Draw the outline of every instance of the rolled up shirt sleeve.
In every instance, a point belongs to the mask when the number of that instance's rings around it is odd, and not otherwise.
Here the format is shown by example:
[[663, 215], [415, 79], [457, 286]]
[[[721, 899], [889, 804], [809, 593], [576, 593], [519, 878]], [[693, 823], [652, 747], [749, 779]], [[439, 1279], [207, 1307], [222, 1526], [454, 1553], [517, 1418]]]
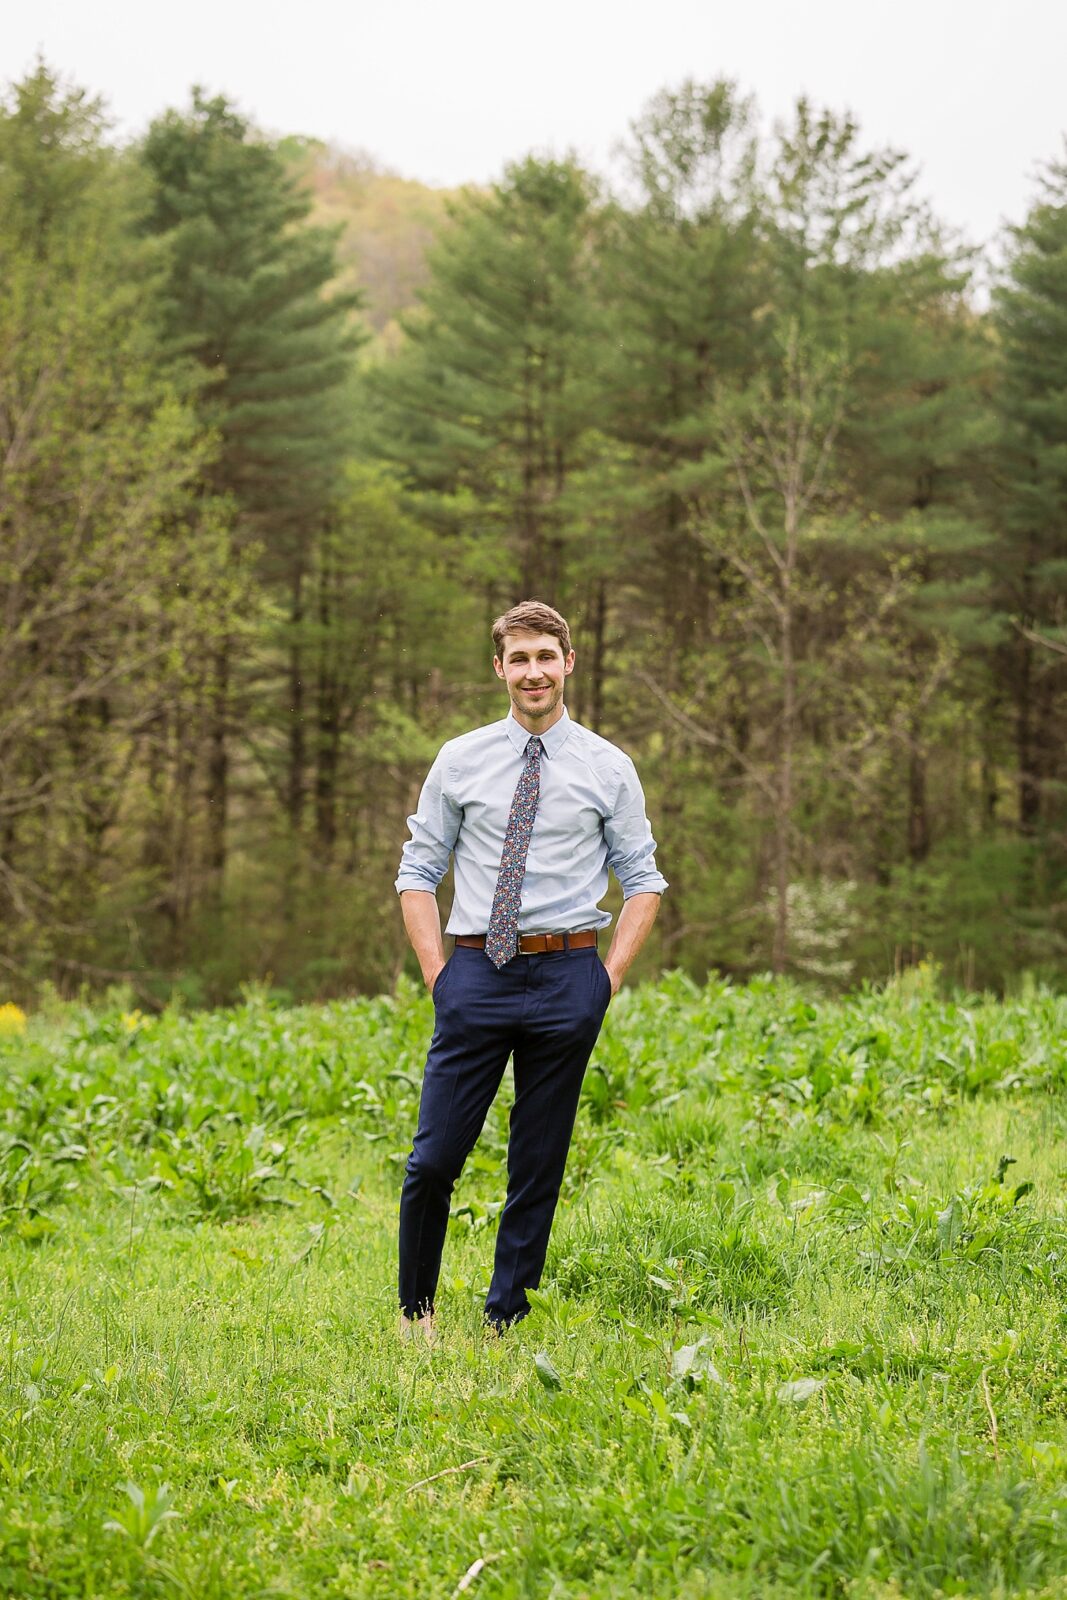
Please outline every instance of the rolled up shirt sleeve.
[[643, 791], [633, 762], [626, 757], [622, 769], [618, 789], [611, 813], [604, 818], [604, 834], [607, 846], [607, 863], [613, 870], [622, 888], [625, 900], [638, 893], [663, 893], [669, 885], [656, 866], [655, 855], [656, 846], [646, 814]]
[[423, 785], [416, 812], [407, 819], [410, 837], [403, 848], [399, 872], [394, 884], [398, 895], [406, 890], [435, 891], [448, 868], [450, 856], [459, 832], [463, 812], [449, 796], [447, 745], [439, 753]]

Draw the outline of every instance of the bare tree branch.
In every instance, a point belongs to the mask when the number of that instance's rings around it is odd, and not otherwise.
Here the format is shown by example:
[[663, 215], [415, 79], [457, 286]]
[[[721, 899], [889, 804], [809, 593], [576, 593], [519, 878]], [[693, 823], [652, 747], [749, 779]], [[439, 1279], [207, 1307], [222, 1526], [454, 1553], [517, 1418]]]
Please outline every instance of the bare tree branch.
[[1052, 639], [1045, 635], [1041, 634], [1013, 619], [1013, 625], [1017, 631], [1030, 642], [1041, 646], [1058, 656], [1067, 657], [1067, 643]]
[[731, 742], [703, 727], [685, 712], [645, 669], [638, 668], [637, 677], [650, 690], [683, 730], [696, 742], [725, 753], [740, 765], [754, 784], [768, 797], [773, 797], [773, 790], [760, 770]]

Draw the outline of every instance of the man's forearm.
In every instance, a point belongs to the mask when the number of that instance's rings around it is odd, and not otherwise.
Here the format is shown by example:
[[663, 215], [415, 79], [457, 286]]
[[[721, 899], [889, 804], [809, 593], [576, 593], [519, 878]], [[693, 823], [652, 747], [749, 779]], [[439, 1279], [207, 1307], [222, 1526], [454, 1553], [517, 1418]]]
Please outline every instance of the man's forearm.
[[440, 916], [435, 895], [430, 891], [406, 890], [400, 894], [402, 914], [407, 935], [419, 962], [427, 987], [431, 989], [445, 962]]
[[642, 947], [657, 916], [661, 897], [658, 893], [638, 893], [626, 900], [622, 908], [605, 962], [612, 984], [613, 994], [617, 992], [625, 974]]

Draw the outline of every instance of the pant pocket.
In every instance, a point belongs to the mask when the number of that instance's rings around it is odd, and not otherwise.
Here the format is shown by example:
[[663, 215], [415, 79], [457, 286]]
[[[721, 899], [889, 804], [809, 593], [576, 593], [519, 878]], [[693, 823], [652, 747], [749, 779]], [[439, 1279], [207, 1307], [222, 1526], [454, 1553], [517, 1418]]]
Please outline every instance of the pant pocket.
[[436, 1005], [446, 977], [452, 964], [453, 956], [449, 956], [434, 982], [431, 993], [432, 1000]]

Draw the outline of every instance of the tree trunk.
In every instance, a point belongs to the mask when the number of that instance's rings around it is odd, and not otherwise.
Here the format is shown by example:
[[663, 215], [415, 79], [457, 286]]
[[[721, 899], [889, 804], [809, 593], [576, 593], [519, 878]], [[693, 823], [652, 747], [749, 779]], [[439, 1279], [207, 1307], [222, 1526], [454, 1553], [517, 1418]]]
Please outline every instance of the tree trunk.
[[[682, 839], [684, 826], [684, 799], [681, 785], [667, 780], [659, 790], [658, 812], [662, 829], [661, 841], [666, 858], [671, 861], [670, 874], [671, 892], [663, 897], [657, 924], [664, 965], [671, 966], [677, 959], [684, 928], [682, 917], [686, 896], [686, 888], [681, 849], [672, 852], [673, 843]], [[674, 728], [669, 723], [663, 731], [662, 771], [667, 774], [677, 770], [681, 742]]]
[[328, 551], [323, 550], [318, 599], [318, 616], [319, 626], [317, 689], [317, 733], [315, 757], [315, 830], [321, 859], [327, 864], [332, 857], [336, 836], [336, 785], [339, 756], [340, 729], [339, 686], [331, 655], [331, 586], [333, 578]]
[[200, 718], [196, 719], [196, 733], [186, 730], [183, 717], [178, 716], [175, 727], [175, 764], [172, 809], [175, 819], [175, 828], [170, 866], [171, 888], [169, 899], [172, 904], [172, 938], [171, 959], [180, 966], [186, 958], [186, 939], [194, 902], [195, 886], [192, 837], [198, 757]]
[[13, 930], [18, 914], [17, 899], [11, 888], [13, 878], [17, 843], [16, 834], [16, 820], [14, 816], [7, 816], [0, 825], [0, 914], [0, 929]]
[[606, 584], [602, 579], [596, 586], [591, 621], [591, 671], [589, 677], [589, 725], [594, 732], [600, 732], [604, 713], [604, 686], [607, 607]]
[[524, 374], [524, 400], [522, 466], [522, 489], [519, 506], [520, 576], [524, 599], [540, 598], [542, 565], [541, 526], [536, 506], [537, 494], [537, 434], [531, 390], [531, 361], [527, 359]]
[[306, 745], [304, 717], [303, 655], [301, 633], [303, 617], [303, 563], [298, 561], [291, 575], [289, 665], [289, 757], [286, 806], [290, 827], [294, 835], [299, 834], [302, 823], [305, 791]]
[[213, 659], [213, 681], [209, 690], [210, 701], [206, 797], [207, 803], [207, 835], [206, 858], [209, 897], [217, 903], [221, 902], [227, 857], [228, 832], [229, 772], [228, 739], [230, 672], [230, 640], [223, 637]]
[[789, 907], [788, 894], [791, 875], [791, 841], [793, 794], [793, 755], [796, 709], [796, 672], [793, 635], [792, 597], [788, 567], [782, 576], [780, 639], [782, 668], [782, 720], [775, 816], [776, 905], [772, 963], [775, 974], [785, 973], [789, 956]]
[[[1019, 667], [1016, 683], [1016, 735], [1018, 778], [1018, 814], [1020, 830], [1024, 838], [1031, 839], [1036, 835], [1041, 805], [1036, 707], [1034, 645], [1023, 635], [1019, 642]], [[1030, 630], [1034, 627], [1035, 619], [1030, 597], [1031, 585], [1028, 573], [1024, 582], [1022, 624]]]
[[908, 762], [908, 856], [913, 865], [925, 860], [929, 851], [930, 840], [926, 778], [926, 758], [923, 741], [922, 715], [915, 709], [910, 720]]
[[998, 785], [998, 769], [996, 755], [996, 743], [998, 732], [998, 707], [995, 696], [990, 695], [987, 700], [980, 730], [981, 748], [981, 764], [980, 773], [982, 830], [988, 835], [995, 832], [997, 827]]

